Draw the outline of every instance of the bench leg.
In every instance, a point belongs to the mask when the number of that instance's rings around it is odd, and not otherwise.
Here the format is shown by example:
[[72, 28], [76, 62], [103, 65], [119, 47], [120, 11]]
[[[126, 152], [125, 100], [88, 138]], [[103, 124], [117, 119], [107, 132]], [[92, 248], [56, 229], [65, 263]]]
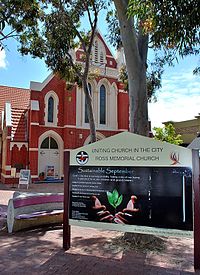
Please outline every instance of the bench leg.
[[8, 204], [7, 215], [7, 225], [8, 233], [12, 233], [13, 232], [14, 218], [14, 210], [13, 201], [14, 200], [10, 199]]

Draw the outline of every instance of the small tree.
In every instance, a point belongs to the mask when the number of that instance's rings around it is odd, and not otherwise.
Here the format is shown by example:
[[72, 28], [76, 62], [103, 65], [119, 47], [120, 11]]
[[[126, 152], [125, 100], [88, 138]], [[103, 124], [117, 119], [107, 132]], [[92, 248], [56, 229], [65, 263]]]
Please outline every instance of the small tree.
[[179, 145], [183, 143], [183, 141], [180, 134], [177, 135], [174, 128], [173, 124], [169, 123], [162, 128], [163, 127], [154, 127], [153, 130], [155, 131], [154, 138], [157, 140], [169, 142], [169, 143]]

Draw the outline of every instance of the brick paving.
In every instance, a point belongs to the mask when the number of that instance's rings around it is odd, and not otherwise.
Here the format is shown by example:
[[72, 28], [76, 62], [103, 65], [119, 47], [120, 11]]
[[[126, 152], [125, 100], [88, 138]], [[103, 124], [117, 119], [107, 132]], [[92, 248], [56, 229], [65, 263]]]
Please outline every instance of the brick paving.
[[[125, 250], [121, 244], [116, 243], [116, 239], [124, 233], [109, 231], [104, 231], [88, 228], [84, 228], [73, 226], [72, 233], [71, 248], [65, 252], [62, 248], [62, 227], [44, 228], [8, 234], [4, 228], [6, 207], [7, 203], [13, 192], [17, 190], [0, 185], [0, 274], [6, 275], [19, 274], [75, 274], [97, 275], [106, 274], [110, 275], [141, 274], [157, 275], [168, 274], [177, 275], [196, 274], [200, 274], [200, 271], [194, 271], [193, 264], [193, 239], [169, 237], [165, 239], [165, 248], [160, 253], [151, 251], [144, 253], [133, 250]], [[43, 184], [41, 185], [32, 185], [28, 191], [37, 192], [62, 192], [63, 188], [62, 184]]]

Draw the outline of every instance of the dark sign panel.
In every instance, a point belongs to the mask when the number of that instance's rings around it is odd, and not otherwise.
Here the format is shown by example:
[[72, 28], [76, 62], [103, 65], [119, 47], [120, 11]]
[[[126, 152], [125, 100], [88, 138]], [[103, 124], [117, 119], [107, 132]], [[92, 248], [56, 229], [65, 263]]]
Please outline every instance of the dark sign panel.
[[188, 230], [192, 230], [192, 173], [190, 168], [180, 167], [122, 167], [70, 166], [70, 219], [102, 222], [118, 224], [137, 225], [141, 225], [157, 227]]

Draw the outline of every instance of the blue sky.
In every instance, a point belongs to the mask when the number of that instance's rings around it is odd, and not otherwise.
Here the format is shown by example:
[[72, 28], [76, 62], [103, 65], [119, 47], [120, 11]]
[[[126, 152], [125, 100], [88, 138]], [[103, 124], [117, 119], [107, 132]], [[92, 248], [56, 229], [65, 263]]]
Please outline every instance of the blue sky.
[[[149, 103], [149, 117], [152, 122], [152, 126], [161, 126], [163, 122], [171, 120], [176, 121], [180, 121], [192, 119], [200, 112], [200, 76], [195, 76], [191, 73], [199, 61], [199, 58], [192, 56], [180, 61], [175, 67], [168, 67], [165, 71], [162, 82], [162, 88], [158, 93], [157, 97], [158, 99], [156, 103]], [[6, 42], [7, 46], [4, 51], [0, 51], [0, 85], [4, 85], [18, 87], [29, 88], [30, 84], [30, 81], [37, 81], [42, 82], [50, 73], [43, 61], [37, 59], [33, 59], [29, 56], [22, 57], [17, 50], [17, 44], [15, 40], [11, 39]], [[104, 23], [104, 27], [100, 29], [103, 35], [106, 36], [106, 28]]]
[[156, 103], [149, 104], [149, 116], [152, 122], [152, 126], [157, 126], [161, 125], [161, 122], [172, 121], [182, 121], [192, 119], [200, 112], [200, 76], [194, 76], [192, 72], [194, 68], [198, 65], [199, 58], [194, 56], [192, 57], [188, 57], [181, 61], [174, 67], [170, 67], [166, 68], [162, 81], [162, 89], [157, 94], [158, 99]]

